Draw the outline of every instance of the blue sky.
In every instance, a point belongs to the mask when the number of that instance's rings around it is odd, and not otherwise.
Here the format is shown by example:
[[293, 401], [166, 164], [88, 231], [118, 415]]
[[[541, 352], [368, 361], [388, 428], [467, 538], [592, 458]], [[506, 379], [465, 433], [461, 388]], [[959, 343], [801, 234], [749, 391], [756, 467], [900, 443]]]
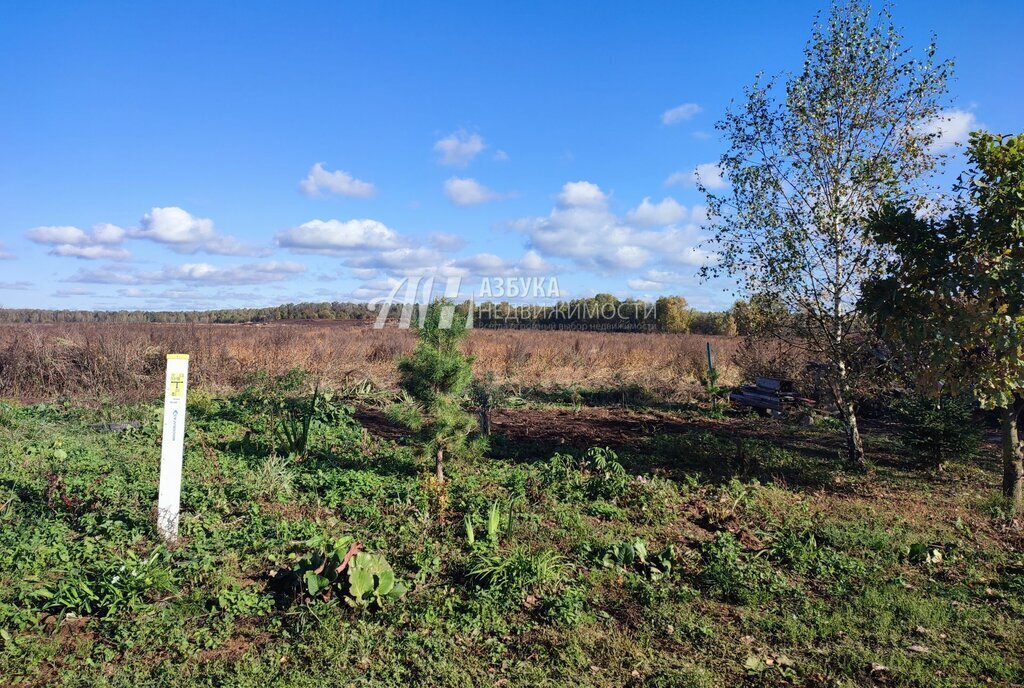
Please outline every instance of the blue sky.
[[[484, 3], [31, 3], [7, 6], [0, 25], [0, 305], [10, 307], [184, 309], [258, 305], [307, 300], [367, 300], [407, 273], [433, 269], [462, 276], [468, 291], [478, 290], [484, 276], [554, 277], [567, 298], [608, 291], [623, 297], [683, 294], [695, 307], [720, 307], [732, 302], [727, 283], [699, 284], [701, 196], [691, 184], [694, 168], [716, 161], [721, 148], [712, 125], [756, 73], [797, 69], [818, 3], [518, 3], [501, 7]], [[928, 2], [897, 3], [893, 12], [910, 45], [922, 49], [936, 31], [940, 55], [957, 60], [950, 104], [961, 132], [974, 125], [1005, 132], [1020, 130], [1024, 108], [1024, 68], [1018, 32], [1024, 22], [1021, 2]]]

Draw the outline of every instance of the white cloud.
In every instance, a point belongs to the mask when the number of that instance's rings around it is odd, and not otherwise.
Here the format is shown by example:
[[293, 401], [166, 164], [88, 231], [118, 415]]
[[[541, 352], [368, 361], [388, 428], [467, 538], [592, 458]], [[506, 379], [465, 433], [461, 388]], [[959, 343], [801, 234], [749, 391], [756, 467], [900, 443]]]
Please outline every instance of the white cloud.
[[506, 151], [498, 149], [492, 156], [494, 161], [502, 162], [507, 161], [511, 158]]
[[354, 219], [345, 221], [331, 220], [312, 220], [278, 234], [277, 241], [279, 246], [300, 252], [319, 253], [329, 255], [343, 255], [358, 251], [388, 249], [397, 248], [403, 243], [396, 232], [380, 222], [372, 219]]
[[697, 165], [691, 172], [675, 172], [666, 179], [665, 186], [677, 185], [684, 186], [697, 186], [699, 180], [705, 188], [713, 190], [722, 189], [728, 187], [728, 182], [724, 179], [722, 171], [718, 163], [709, 162]]
[[49, 252], [50, 255], [91, 259], [128, 260], [131, 256], [130, 252], [123, 248], [117, 246], [125, 237], [125, 230], [113, 224], [103, 223], [93, 226], [89, 232], [74, 226], [41, 226], [30, 229], [25, 234], [26, 238], [35, 243], [54, 246]]
[[105, 244], [118, 244], [126, 237], [126, 230], [116, 225], [109, 223], [99, 223], [92, 226], [91, 232], [92, 238], [96, 243]]
[[213, 221], [207, 218], [195, 217], [181, 207], [154, 207], [142, 217], [139, 227], [128, 231], [128, 236], [139, 239], [144, 239], [167, 245], [177, 252], [189, 254], [201, 251], [213, 254], [239, 256], [267, 255], [267, 250], [252, 246], [233, 237], [218, 234], [215, 230]]
[[31, 289], [34, 285], [32, 282], [20, 280], [21, 281], [0, 281], [0, 290], [17, 290], [19, 291]]
[[649, 197], [645, 197], [641, 204], [627, 213], [626, 219], [633, 223], [646, 226], [667, 225], [675, 223], [684, 219], [686, 215], [686, 209], [671, 197], [667, 197], [658, 203], [652, 203]]
[[131, 253], [127, 250], [122, 248], [98, 245], [87, 245], [59, 244], [49, 251], [49, 255], [95, 260], [95, 259], [116, 260], [126, 260], [131, 257]]
[[354, 299], [367, 301], [387, 296], [393, 293], [397, 290], [400, 297], [404, 297], [405, 291], [406, 283], [397, 278], [387, 277], [382, 279], [370, 281], [363, 284], [351, 292], [350, 296]]
[[220, 267], [205, 263], [193, 263], [180, 265], [164, 272], [171, 278], [187, 282], [222, 285], [253, 284], [280, 281], [304, 272], [305, 268], [302, 264], [290, 261], [271, 261], [231, 267]]
[[352, 258], [347, 263], [350, 267], [367, 270], [372, 269], [388, 272], [398, 272], [404, 274], [433, 274], [447, 265], [445, 257], [439, 252], [433, 249], [424, 247], [405, 247]]
[[40, 226], [28, 230], [25, 234], [26, 238], [36, 243], [47, 244], [60, 244], [79, 245], [89, 243], [89, 238], [86, 232], [75, 226]]
[[536, 251], [529, 250], [518, 260], [511, 260], [489, 253], [482, 253], [452, 261], [452, 267], [462, 270], [468, 275], [491, 277], [550, 275], [557, 273], [559, 269], [542, 258]]
[[683, 273], [661, 270], [648, 270], [639, 277], [626, 281], [629, 288], [635, 291], [648, 291], [663, 292], [679, 285], [693, 286], [697, 281], [696, 273]]
[[444, 191], [449, 200], [457, 206], [467, 206], [500, 199], [502, 195], [481, 184], [474, 179], [452, 177], [444, 182]]
[[[172, 308], [195, 307], [209, 307], [209, 303], [223, 304], [228, 300], [240, 305], [258, 306], [266, 304], [266, 297], [261, 294], [249, 292], [241, 292], [216, 288], [215, 293], [205, 292], [195, 288], [170, 288], [157, 291], [145, 290], [132, 287], [117, 289], [119, 297], [134, 299], [143, 299], [152, 303], [173, 302]], [[169, 305], [161, 305], [163, 309]]]
[[307, 196], [321, 196], [325, 192], [348, 197], [361, 198], [368, 198], [376, 194], [376, 187], [371, 183], [354, 178], [350, 173], [341, 170], [329, 171], [324, 168], [324, 163], [318, 163], [312, 166], [307, 177], [300, 182], [300, 190]]
[[155, 207], [143, 216], [138, 229], [133, 232], [133, 237], [149, 239], [157, 242], [182, 246], [197, 246], [215, 237], [214, 225], [211, 219], [195, 217], [180, 207]]
[[587, 181], [567, 182], [559, 193], [558, 200], [559, 204], [565, 207], [579, 207], [602, 208], [606, 206], [608, 197], [597, 185]]
[[918, 134], [934, 137], [931, 142], [930, 147], [933, 152], [944, 152], [966, 143], [971, 132], [983, 128], [972, 112], [955, 109], [944, 111], [918, 128]]
[[0, 260], [14, 260], [15, 258], [14, 254], [10, 253], [7, 249], [6, 245], [0, 242]]
[[529, 246], [541, 256], [569, 259], [582, 268], [602, 271], [635, 270], [668, 257], [688, 256], [701, 240], [699, 227], [692, 224], [684, 226], [670, 225], [661, 229], [648, 229], [644, 225], [673, 217], [681, 220], [687, 210], [674, 202], [642, 203], [623, 218], [608, 210], [607, 195], [594, 183], [581, 181], [566, 183], [558, 197], [558, 205], [545, 217], [522, 219], [511, 224], [511, 228], [529, 236]]
[[434, 146], [434, 151], [440, 154], [439, 164], [463, 167], [473, 160], [487, 146], [479, 134], [470, 134], [464, 130], [459, 130], [437, 141]]
[[88, 270], [80, 270], [64, 281], [75, 283], [115, 284], [130, 286], [167, 283], [177, 281], [196, 284], [221, 285], [259, 284], [285, 280], [305, 272], [305, 267], [299, 263], [288, 261], [271, 261], [226, 267], [217, 266], [207, 263], [189, 263], [176, 266], [169, 266], [157, 271], [120, 270], [108, 267]]
[[663, 124], [668, 125], [672, 125], [692, 118], [701, 112], [703, 108], [699, 104], [693, 103], [685, 103], [665, 111], [661, 117]]
[[53, 255], [90, 259], [127, 260], [131, 257], [130, 251], [120, 246], [126, 238], [149, 240], [167, 245], [178, 253], [194, 253], [199, 250], [214, 254], [243, 256], [266, 255], [266, 249], [254, 247], [233, 237], [217, 234], [211, 219], [195, 217], [180, 207], [151, 208], [143, 217], [138, 227], [127, 230], [111, 223], [94, 224], [88, 232], [74, 226], [43, 226], [32, 228], [25, 233], [26, 238], [36, 243], [54, 246], [49, 253]]

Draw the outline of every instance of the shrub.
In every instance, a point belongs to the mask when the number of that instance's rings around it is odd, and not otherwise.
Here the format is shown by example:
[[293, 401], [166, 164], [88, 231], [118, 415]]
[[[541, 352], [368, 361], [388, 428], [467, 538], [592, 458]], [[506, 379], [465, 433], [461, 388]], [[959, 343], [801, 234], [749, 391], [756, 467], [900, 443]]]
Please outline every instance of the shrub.
[[979, 446], [980, 434], [977, 424], [973, 420], [973, 411], [971, 403], [963, 398], [951, 397], [936, 399], [913, 393], [899, 401], [897, 408], [905, 425], [905, 440], [908, 447], [926, 458], [933, 467], [940, 469], [945, 461], [969, 459], [975, 455]]
[[556, 453], [547, 463], [541, 465], [541, 472], [544, 483], [553, 489], [560, 498], [570, 501], [594, 501], [601, 500], [612, 501], [625, 495], [630, 485], [630, 477], [618, 460], [617, 454], [609, 448], [591, 448], [580, 460], [569, 454]]

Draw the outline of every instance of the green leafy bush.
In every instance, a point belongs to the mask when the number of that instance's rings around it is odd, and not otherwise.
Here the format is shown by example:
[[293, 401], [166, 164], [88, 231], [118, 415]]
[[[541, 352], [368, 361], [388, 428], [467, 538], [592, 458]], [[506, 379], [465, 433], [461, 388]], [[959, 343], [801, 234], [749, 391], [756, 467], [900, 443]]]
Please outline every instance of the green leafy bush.
[[905, 440], [908, 447], [926, 459], [932, 467], [940, 468], [946, 461], [971, 459], [977, 452], [980, 440], [979, 425], [973, 421], [973, 407], [969, 400], [956, 397], [931, 398], [918, 394], [912, 394], [900, 400], [897, 407], [905, 426]]
[[544, 483], [562, 499], [568, 501], [613, 501], [627, 493], [631, 478], [619, 462], [616, 453], [609, 448], [590, 448], [580, 460], [569, 454], [556, 453], [549, 461], [541, 465], [541, 477]]
[[335, 596], [342, 597], [348, 605], [358, 607], [385, 607], [386, 603], [400, 599], [407, 591], [407, 587], [397, 579], [392, 568], [383, 556], [363, 551], [362, 545], [349, 536], [344, 536], [332, 541], [317, 537], [306, 544], [314, 549], [298, 560], [294, 573], [310, 597], [327, 600]]
[[634, 538], [633, 540], [616, 543], [605, 549], [597, 551], [594, 558], [605, 568], [639, 572], [654, 581], [670, 576], [678, 560], [678, 553], [672, 544], [655, 553], [649, 553], [646, 542], [641, 538]]

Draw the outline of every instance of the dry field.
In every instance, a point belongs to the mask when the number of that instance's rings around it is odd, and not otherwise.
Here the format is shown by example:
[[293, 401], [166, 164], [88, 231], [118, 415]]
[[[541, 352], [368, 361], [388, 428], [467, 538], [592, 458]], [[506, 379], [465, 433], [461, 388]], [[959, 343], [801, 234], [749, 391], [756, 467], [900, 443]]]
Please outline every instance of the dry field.
[[[34, 401], [70, 397], [80, 400], [136, 400], [160, 396], [165, 354], [171, 352], [190, 353], [192, 384], [214, 390], [237, 388], [250, 374], [261, 369], [276, 375], [298, 365], [337, 386], [369, 381], [380, 388], [392, 388], [396, 380], [396, 359], [415, 345], [412, 332], [396, 329], [376, 330], [364, 324], [342, 321], [315, 321], [249, 325], [155, 324], [41, 324], [0, 326], [0, 396]], [[575, 385], [590, 389], [636, 387], [664, 399], [687, 399], [698, 388], [697, 373], [705, 367], [705, 344], [710, 341], [723, 383], [738, 383], [740, 374], [733, 362], [741, 342], [740, 338], [666, 334], [509, 330], [474, 330], [466, 344], [478, 374], [493, 373], [498, 381], [533, 389]]]

